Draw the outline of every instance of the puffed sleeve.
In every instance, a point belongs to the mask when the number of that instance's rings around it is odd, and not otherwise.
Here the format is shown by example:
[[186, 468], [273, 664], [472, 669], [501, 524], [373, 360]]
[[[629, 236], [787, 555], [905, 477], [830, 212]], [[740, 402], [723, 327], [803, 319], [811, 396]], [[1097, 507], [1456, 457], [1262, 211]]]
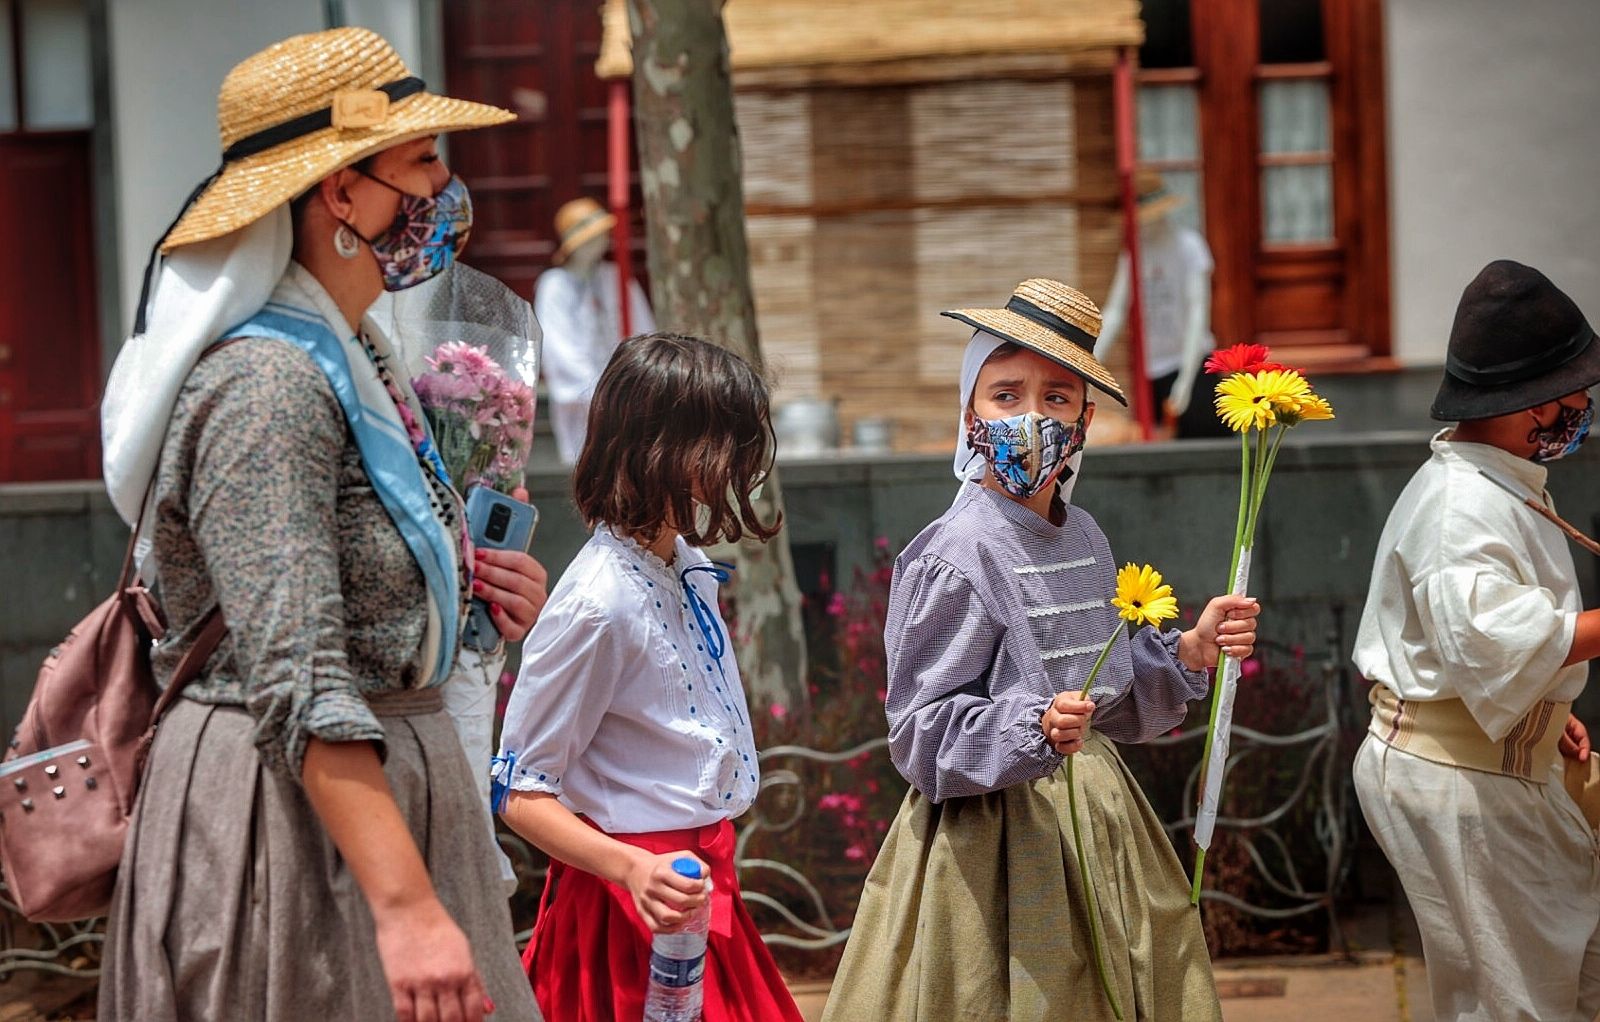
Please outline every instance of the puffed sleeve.
[[498, 759], [510, 765], [510, 789], [562, 795], [562, 780], [570, 764], [588, 747], [611, 703], [628, 656], [620, 636], [627, 623], [614, 621], [599, 607], [581, 596], [548, 603], [524, 643], [522, 665], [505, 714]]
[[1503, 739], [1519, 719], [1548, 694], [1571, 650], [1577, 614], [1563, 609], [1550, 589], [1522, 581], [1516, 569], [1516, 553], [1499, 540], [1485, 538], [1473, 549], [1461, 552], [1460, 560], [1413, 580], [1413, 599], [1424, 635], [1435, 644], [1444, 670], [1448, 671], [1461, 699], [1488, 736], [1495, 741]]
[[1046, 740], [1039, 723], [1051, 697], [1018, 690], [991, 699], [988, 689], [989, 676], [1005, 630], [982, 604], [969, 580], [957, 569], [935, 556], [923, 555], [898, 568], [892, 585], [885, 631], [888, 675], [887, 709], [891, 756], [899, 772], [925, 796], [936, 802], [995, 791], [1051, 773], [1061, 758]]
[[1187, 714], [1189, 701], [1200, 698], [1209, 690], [1210, 672], [1188, 670], [1178, 657], [1179, 630], [1140, 627], [1127, 640], [1132, 666], [1132, 683], [1115, 692], [1102, 692], [1098, 683], [1090, 693], [1096, 704], [1091, 726], [1115, 742], [1127, 744], [1146, 742], [1167, 732], [1182, 723]]
[[254, 340], [233, 345], [207, 359], [212, 387], [200, 397], [195, 417], [199, 429], [188, 509], [190, 525], [221, 605], [247, 708], [256, 719], [255, 742], [265, 764], [298, 779], [307, 742], [314, 737], [333, 742], [382, 741], [385, 734], [353, 679], [347, 662], [336, 509], [346, 429], [343, 414], [323, 373], [306, 354], [286, 342]]

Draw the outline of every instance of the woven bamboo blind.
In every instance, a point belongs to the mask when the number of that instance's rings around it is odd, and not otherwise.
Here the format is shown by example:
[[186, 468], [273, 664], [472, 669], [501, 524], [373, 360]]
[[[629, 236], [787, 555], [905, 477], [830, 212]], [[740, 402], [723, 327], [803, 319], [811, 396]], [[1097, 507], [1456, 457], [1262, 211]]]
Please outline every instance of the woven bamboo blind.
[[[879, 68], [884, 80], [946, 76], [940, 67], [961, 68], [964, 58], [1108, 53], [1118, 46], [1138, 46], [1144, 37], [1137, 0], [730, 0], [724, 11], [733, 69], [738, 77], [810, 68], [823, 80], [848, 68]], [[597, 71], [603, 79], [631, 74], [624, 0], [606, 0], [605, 34]]]
[[836, 400], [845, 438], [862, 418], [889, 418], [900, 450], [947, 450], [953, 438], [957, 376], [970, 330], [938, 314], [949, 307], [1002, 305], [1016, 283], [1030, 276], [1052, 276], [1082, 287], [1098, 300], [1107, 292], [1120, 243], [1116, 210], [1109, 81], [1103, 75], [738, 93], [738, 115], [743, 146], [748, 227], [757, 312], [764, 355], [775, 373], [778, 403], [802, 397]]

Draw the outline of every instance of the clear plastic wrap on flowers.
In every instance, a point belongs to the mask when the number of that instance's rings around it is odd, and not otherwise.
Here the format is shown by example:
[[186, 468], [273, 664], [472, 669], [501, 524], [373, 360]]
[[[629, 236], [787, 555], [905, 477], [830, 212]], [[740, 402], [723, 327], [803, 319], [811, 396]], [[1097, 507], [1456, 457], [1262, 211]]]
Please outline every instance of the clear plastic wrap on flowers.
[[478, 483], [506, 493], [521, 485], [532, 442], [541, 335], [530, 304], [494, 277], [457, 262], [432, 280], [386, 297], [372, 313], [406, 363], [414, 389], [427, 416], [437, 448], [458, 491]]

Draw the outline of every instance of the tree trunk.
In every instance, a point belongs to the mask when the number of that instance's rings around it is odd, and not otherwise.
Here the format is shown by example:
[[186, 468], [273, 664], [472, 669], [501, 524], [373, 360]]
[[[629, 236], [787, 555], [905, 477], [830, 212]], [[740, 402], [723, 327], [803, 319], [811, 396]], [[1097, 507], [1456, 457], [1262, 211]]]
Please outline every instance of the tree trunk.
[[[741, 175], [741, 156], [735, 121], [727, 41], [722, 16], [723, 0], [628, 0], [639, 156], [647, 226], [648, 258], [656, 319], [664, 329], [700, 336], [726, 347], [763, 369], [750, 282]], [[786, 529], [767, 544], [745, 541], [730, 552], [738, 569], [730, 590], [737, 611], [737, 650], [741, 671], [752, 697], [797, 708], [807, 702], [806, 655], [799, 597]], [[755, 505], [766, 521], [783, 507], [776, 468]]]

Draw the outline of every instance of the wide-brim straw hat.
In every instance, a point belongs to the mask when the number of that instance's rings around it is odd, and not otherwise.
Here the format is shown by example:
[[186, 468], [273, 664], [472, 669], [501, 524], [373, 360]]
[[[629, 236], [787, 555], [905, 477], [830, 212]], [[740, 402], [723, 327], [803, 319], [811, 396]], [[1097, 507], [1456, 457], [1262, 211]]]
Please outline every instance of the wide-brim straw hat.
[[1136, 216], [1141, 224], [1149, 224], [1165, 216], [1186, 203], [1185, 196], [1169, 191], [1161, 175], [1152, 171], [1144, 171], [1139, 174], [1136, 180]]
[[1463, 291], [1448, 340], [1445, 372], [1430, 412], [1437, 421], [1461, 421], [1491, 418], [1522, 411], [1600, 384], [1600, 341], [1575, 302], [1537, 269], [1509, 260], [1497, 260], [1487, 265]]
[[161, 252], [232, 233], [299, 195], [331, 173], [396, 144], [431, 135], [498, 124], [516, 119], [514, 114], [498, 107], [431, 94], [382, 37], [364, 28], [348, 27], [291, 37], [248, 57], [228, 73], [219, 92], [217, 113], [224, 159], [213, 178], [203, 185], [159, 245]]
[[592, 198], [582, 197], [563, 204], [555, 215], [555, 224], [559, 239], [559, 247], [551, 258], [555, 264], [560, 265], [578, 248], [587, 242], [610, 231], [617, 222], [616, 217]]
[[1083, 377], [1087, 382], [1127, 407], [1128, 401], [1113, 374], [1091, 353], [1102, 325], [1099, 308], [1086, 295], [1060, 282], [1043, 278], [1033, 278], [1019, 284], [1003, 309], [961, 309], [945, 311], [941, 315], [952, 318], [1024, 347], [1052, 360]]

